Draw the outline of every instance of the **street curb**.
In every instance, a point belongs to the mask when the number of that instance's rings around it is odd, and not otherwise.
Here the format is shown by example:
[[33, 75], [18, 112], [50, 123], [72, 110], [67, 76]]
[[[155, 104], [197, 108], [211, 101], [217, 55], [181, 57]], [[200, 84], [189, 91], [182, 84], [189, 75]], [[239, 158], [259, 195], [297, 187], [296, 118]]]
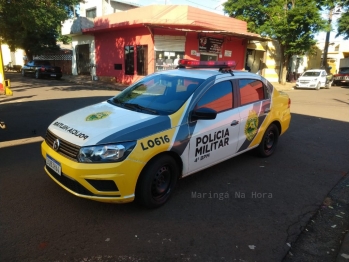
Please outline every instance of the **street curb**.
[[291, 247], [282, 262], [325, 261], [348, 262], [349, 258], [345, 259], [342, 254], [349, 255], [349, 237], [348, 233], [349, 227], [349, 177], [348, 172], [329, 193], [320, 206], [318, 210], [313, 212], [313, 216], [309, 220], [306, 226], [305, 226], [295, 242], [291, 244]]

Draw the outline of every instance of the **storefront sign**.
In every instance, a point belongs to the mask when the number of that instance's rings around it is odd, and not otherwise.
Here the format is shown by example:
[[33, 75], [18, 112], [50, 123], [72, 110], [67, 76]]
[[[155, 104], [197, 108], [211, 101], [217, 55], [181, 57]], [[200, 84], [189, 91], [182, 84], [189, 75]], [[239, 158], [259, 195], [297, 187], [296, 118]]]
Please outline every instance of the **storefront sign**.
[[219, 53], [221, 52], [221, 48], [223, 43], [223, 39], [214, 38], [208, 37], [200, 37], [199, 40], [199, 50], [200, 52], [215, 53]]
[[224, 55], [226, 57], [231, 57], [232, 55], [232, 51], [228, 50], [225, 50]]

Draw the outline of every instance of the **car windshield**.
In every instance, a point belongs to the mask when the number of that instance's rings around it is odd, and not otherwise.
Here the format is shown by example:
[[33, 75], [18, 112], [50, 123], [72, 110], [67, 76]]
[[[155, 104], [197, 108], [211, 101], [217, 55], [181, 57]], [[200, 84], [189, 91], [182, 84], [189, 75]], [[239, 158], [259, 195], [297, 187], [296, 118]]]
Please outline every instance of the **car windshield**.
[[155, 74], [144, 78], [126, 89], [116, 96], [109, 100], [110, 103], [131, 110], [152, 114], [168, 115], [174, 113], [180, 108], [196, 89], [204, 80], [203, 79], [191, 78], [179, 76], [160, 74]]
[[340, 68], [338, 73], [341, 74], [349, 74], [349, 67], [345, 67], [347, 68]]
[[307, 71], [301, 76], [307, 76], [310, 77], [308, 76], [313, 77], [320, 76], [320, 71]]

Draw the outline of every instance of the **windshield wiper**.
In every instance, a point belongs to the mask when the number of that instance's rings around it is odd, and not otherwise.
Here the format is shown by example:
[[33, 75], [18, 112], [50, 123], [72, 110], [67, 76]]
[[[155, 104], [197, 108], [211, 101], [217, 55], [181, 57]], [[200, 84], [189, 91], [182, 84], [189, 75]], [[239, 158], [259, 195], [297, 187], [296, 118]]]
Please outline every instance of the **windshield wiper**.
[[127, 108], [136, 110], [140, 110], [148, 112], [152, 114], [160, 114], [156, 110], [141, 106], [141, 105], [133, 103], [126, 103], [115, 97], [115, 98], [112, 99], [113, 102]]
[[129, 108], [138, 109], [140, 110], [149, 112], [153, 114], [158, 114], [158, 112], [156, 110], [141, 106], [142, 105], [131, 103], [123, 103], [124, 106]]

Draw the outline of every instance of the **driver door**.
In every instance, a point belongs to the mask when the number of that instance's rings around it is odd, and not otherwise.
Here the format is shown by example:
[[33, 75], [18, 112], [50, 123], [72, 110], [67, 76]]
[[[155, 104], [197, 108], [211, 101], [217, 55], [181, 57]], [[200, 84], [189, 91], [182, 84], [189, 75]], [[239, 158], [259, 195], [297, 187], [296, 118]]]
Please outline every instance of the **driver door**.
[[231, 157], [236, 153], [237, 149], [240, 117], [238, 108], [234, 108], [234, 99], [232, 82], [228, 81], [224, 81], [216, 84], [206, 91], [194, 108], [194, 110], [200, 108], [209, 108], [215, 110], [217, 114], [216, 118], [212, 120], [200, 120], [194, 121], [189, 124], [194, 129], [190, 140], [189, 149], [189, 167], [188, 174], [192, 173], [222, 161]]

